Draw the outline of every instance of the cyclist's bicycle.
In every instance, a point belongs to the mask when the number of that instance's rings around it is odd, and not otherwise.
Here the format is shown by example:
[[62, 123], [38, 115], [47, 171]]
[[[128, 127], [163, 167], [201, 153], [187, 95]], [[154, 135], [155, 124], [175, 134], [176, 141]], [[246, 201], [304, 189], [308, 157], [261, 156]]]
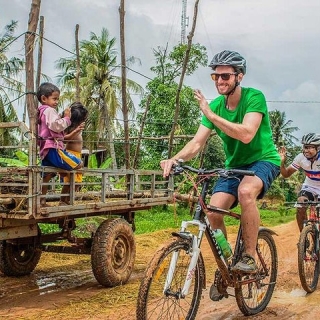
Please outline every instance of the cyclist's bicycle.
[[300, 234], [298, 245], [298, 265], [299, 275], [302, 287], [306, 292], [310, 293], [316, 290], [318, 283], [320, 269], [320, 265], [319, 261], [320, 257], [320, 251], [319, 247], [320, 237], [320, 199], [317, 201], [309, 201], [300, 203], [296, 203], [296, 206], [307, 206], [309, 207], [307, 211], [308, 216], [306, 221], [304, 222], [304, 226]]
[[137, 320], [152, 319], [195, 319], [199, 307], [202, 291], [206, 286], [206, 280], [204, 260], [201, 251], [201, 244], [205, 233], [218, 267], [214, 282], [220, 295], [219, 300], [223, 297], [235, 296], [238, 307], [244, 315], [252, 315], [264, 311], [272, 296], [276, 282], [278, 261], [276, 248], [273, 236], [274, 232], [260, 226], [256, 250], [256, 262], [259, 270], [253, 274], [243, 274], [232, 272], [232, 267], [240, 260], [244, 247], [242, 237], [242, 230], [240, 225], [232, 257], [228, 259], [224, 258], [222, 251], [214, 236], [205, 212], [210, 211], [229, 216], [240, 220], [240, 215], [234, 212], [206, 205], [206, 198], [214, 177], [221, 176], [228, 178], [246, 175], [254, 175], [253, 171], [216, 169], [210, 170], [196, 169], [186, 165], [179, 164], [173, 168], [173, 174], [178, 174], [192, 172], [197, 174], [197, 182], [201, 190], [192, 220], [182, 222], [180, 231], [172, 234], [174, 239], [161, 247], [148, 264], [140, 285], [136, 312]]

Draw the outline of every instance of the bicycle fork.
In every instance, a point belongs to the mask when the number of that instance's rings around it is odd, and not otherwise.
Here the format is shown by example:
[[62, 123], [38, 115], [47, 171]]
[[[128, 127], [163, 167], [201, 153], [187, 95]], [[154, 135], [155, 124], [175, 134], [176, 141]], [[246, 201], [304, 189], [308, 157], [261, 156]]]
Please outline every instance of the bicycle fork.
[[[188, 253], [191, 257], [183, 287], [180, 292], [173, 294], [178, 295], [177, 298], [184, 298], [188, 294], [191, 283], [193, 278], [200, 253], [200, 247], [203, 236], [206, 229], [206, 225], [200, 221], [196, 220], [190, 221], [183, 221], [182, 223], [180, 232], [176, 233], [174, 231], [173, 235], [186, 240], [190, 241], [189, 251]], [[170, 291], [171, 284], [174, 276], [180, 252], [179, 249], [173, 253], [170, 263], [164, 287], [163, 293], [167, 295]], [[194, 225], [198, 226], [199, 231], [197, 236], [191, 233], [186, 231], [189, 225]]]

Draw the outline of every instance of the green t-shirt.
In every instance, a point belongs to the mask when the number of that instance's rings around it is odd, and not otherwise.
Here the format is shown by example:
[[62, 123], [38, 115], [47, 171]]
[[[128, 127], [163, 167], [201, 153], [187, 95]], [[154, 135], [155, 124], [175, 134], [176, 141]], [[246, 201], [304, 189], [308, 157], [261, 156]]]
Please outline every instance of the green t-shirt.
[[226, 168], [235, 168], [250, 164], [256, 161], [267, 161], [280, 166], [280, 157], [273, 142], [269, 118], [265, 97], [261, 91], [251, 88], [245, 88], [241, 87], [241, 97], [237, 107], [235, 110], [228, 110], [225, 106], [225, 96], [220, 96], [212, 101], [209, 105], [212, 111], [219, 116], [233, 123], [242, 123], [246, 113], [253, 112], [258, 112], [263, 114], [261, 124], [255, 136], [250, 143], [245, 144], [238, 140], [230, 137], [223, 132], [212, 123], [207, 117], [203, 116], [201, 123], [208, 128], [213, 130], [214, 129], [223, 141], [224, 149], [226, 156]]

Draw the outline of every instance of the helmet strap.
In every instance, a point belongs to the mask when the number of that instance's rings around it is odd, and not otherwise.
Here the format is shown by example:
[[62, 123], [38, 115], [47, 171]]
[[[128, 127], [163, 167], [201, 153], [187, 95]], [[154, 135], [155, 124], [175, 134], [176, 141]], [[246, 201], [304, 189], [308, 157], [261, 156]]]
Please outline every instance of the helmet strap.
[[237, 87], [238, 85], [239, 87], [240, 82], [238, 80], [238, 74], [236, 74], [236, 79], [235, 84], [232, 90], [229, 91], [226, 96], [225, 104], [225, 108], [228, 109], [228, 99], [230, 95], [233, 95]]

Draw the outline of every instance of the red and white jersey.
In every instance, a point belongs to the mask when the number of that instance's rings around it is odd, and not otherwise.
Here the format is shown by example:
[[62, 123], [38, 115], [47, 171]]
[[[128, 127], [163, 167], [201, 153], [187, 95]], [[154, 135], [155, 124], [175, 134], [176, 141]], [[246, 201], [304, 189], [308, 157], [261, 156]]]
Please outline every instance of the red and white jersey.
[[303, 153], [299, 153], [294, 159], [291, 165], [295, 170], [303, 170], [306, 176], [302, 189], [308, 189], [308, 186], [309, 187], [315, 191], [319, 194], [320, 194], [320, 153], [318, 153], [317, 158], [313, 163], [304, 156]]

